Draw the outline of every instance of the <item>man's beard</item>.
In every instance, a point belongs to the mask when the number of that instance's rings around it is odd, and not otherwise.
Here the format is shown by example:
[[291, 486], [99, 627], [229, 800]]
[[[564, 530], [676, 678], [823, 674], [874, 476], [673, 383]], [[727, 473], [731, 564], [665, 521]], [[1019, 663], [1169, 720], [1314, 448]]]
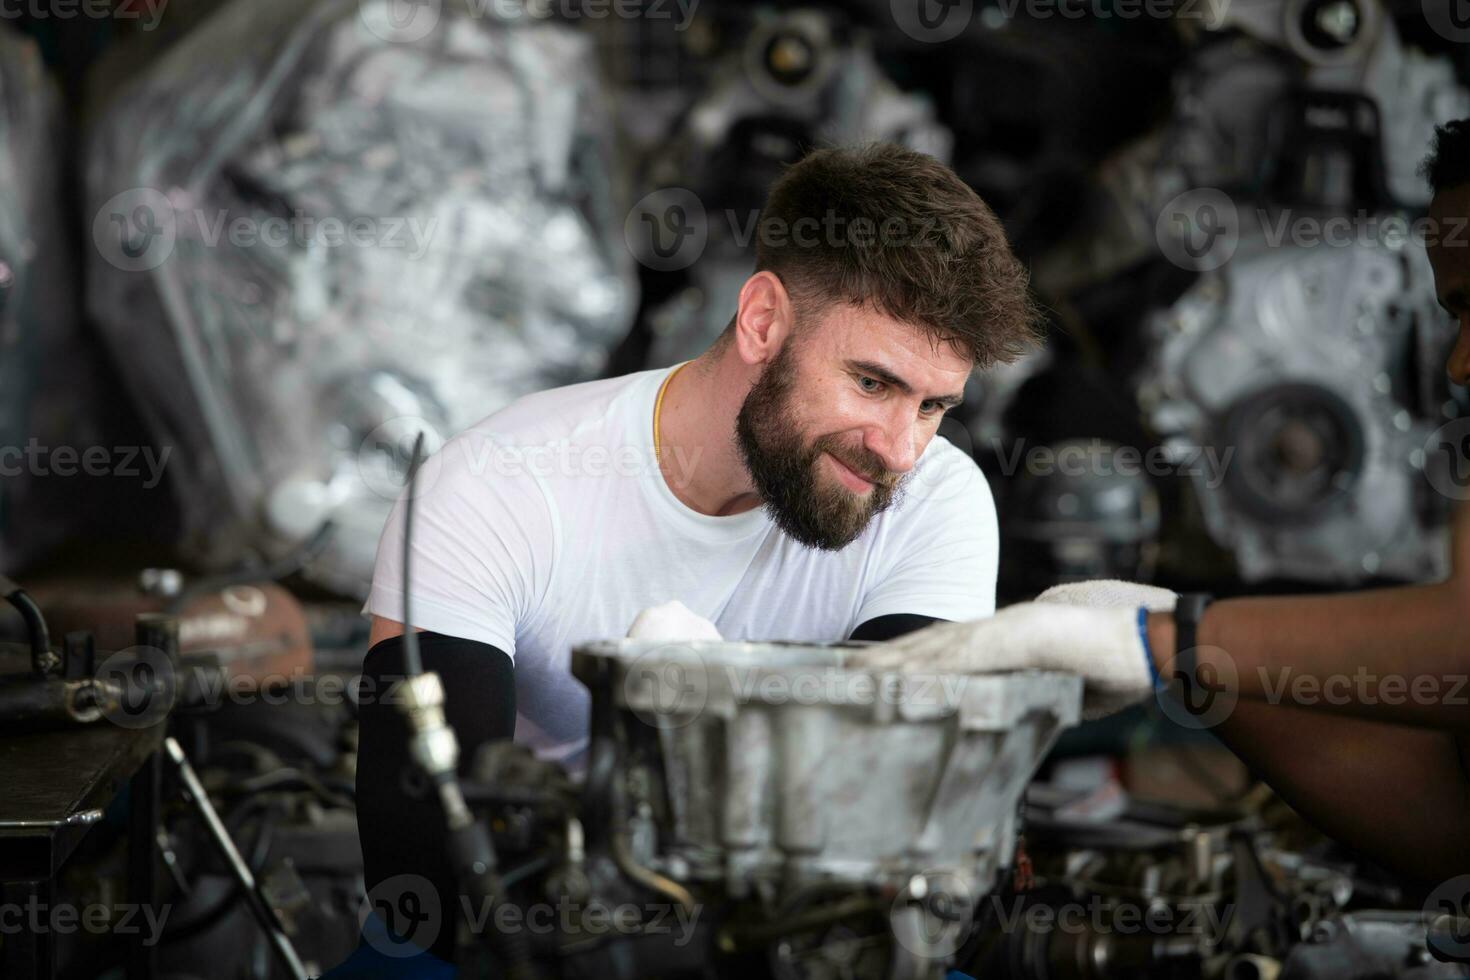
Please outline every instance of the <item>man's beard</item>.
[[[802, 445], [802, 436], [791, 411], [795, 363], [789, 339], [773, 362], [766, 366], [744, 401], [737, 417], [736, 432], [743, 459], [757, 490], [774, 522], [786, 533], [807, 546], [832, 551], [840, 550], [858, 537], [876, 514], [890, 506], [902, 493], [901, 479], [886, 469], [880, 457], [865, 448], [844, 446], [835, 434], [820, 435], [809, 447]], [[818, 477], [819, 457], [826, 452], [874, 485], [862, 496], [831, 479]]]

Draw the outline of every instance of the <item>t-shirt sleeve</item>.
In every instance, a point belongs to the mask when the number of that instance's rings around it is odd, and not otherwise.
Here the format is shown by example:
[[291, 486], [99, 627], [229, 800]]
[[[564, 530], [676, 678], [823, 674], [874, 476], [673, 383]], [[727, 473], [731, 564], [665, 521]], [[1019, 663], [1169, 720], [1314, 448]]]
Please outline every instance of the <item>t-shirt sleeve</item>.
[[890, 529], [888, 552], [873, 583], [862, 600], [853, 628], [882, 616], [906, 614], [955, 621], [973, 620], [994, 614], [998, 565], [999, 539], [995, 506], [987, 481], [978, 467], [961, 451], [950, 448], [936, 476], [915, 473], [902, 520]]
[[[544, 486], [515, 455], [475, 429], [454, 438], [420, 467], [412, 525], [411, 614], [414, 626], [441, 634], [490, 644], [514, 657], [517, 633], [536, 611], [550, 583], [557, 536], [555, 514]], [[402, 569], [406, 492], [397, 499], [380, 538], [371, 588], [363, 612], [403, 622]]]

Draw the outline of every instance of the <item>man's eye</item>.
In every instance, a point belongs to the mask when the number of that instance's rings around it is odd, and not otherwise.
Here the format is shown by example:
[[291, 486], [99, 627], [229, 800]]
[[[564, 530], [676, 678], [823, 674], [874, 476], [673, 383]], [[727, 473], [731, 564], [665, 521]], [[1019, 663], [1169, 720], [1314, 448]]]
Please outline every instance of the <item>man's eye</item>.
[[860, 376], [858, 382], [861, 388], [865, 391], [871, 393], [875, 393], [882, 389], [882, 383], [875, 379], [865, 376]]
[[926, 401], [921, 403], [920, 408], [920, 413], [927, 417], [937, 414], [942, 414], [944, 410], [943, 406], [934, 401]]

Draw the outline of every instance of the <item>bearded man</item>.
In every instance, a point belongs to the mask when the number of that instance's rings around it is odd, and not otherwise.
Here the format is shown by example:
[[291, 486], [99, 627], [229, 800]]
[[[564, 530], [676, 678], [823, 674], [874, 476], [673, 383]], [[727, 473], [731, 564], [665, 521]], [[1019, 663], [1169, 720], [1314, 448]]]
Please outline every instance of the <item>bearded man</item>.
[[[787, 170], [772, 188], [757, 228], [756, 269], [743, 285], [732, 321], [710, 350], [682, 365], [551, 390], [523, 398], [451, 440], [421, 469], [413, 514], [411, 624], [403, 623], [403, 499], [383, 530], [367, 612], [373, 619], [364, 690], [380, 690], [402, 671], [402, 635], [407, 625], [418, 631], [425, 669], [440, 673], [465, 761], [487, 739], [511, 736], [575, 769], [587, 745], [588, 693], [568, 672], [571, 647], [621, 635], [646, 608], [675, 599], [727, 640], [886, 640], [935, 621], [970, 621], [994, 612], [998, 544], [995, 510], [986, 480], [966, 452], [935, 436], [945, 413], [959, 403], [972, 369], [1013, 359], [1035, 341], [1036, 319], [1023, 272], [991, 210], [947, 166], [894, 144], [815, 151]], [[404, 789], [406, 734], [392, 706], [364, 699], [357, 799], [368, 885], [408, 872], [434, 881], [444, 909], [457, 908], [434, 800]], [[433, 950], [448, 959], [454, 936], [447, 928]]]

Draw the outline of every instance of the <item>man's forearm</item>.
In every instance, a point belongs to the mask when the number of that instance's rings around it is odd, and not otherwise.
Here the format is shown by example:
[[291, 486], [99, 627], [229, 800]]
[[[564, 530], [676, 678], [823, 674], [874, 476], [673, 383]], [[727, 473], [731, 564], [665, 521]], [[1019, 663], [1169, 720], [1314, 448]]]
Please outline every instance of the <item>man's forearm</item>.
[[1214, 732], [1288, 803], [1325, 832], [1390, 867], [1428, 882], [1470, 871], [1470, 784], [1456, 739], [1448, 733], [1332, 716], [1307, 710], [1242, 700]]
[[[390, 630], [391, 636], [374, 644], [363, 662], [363, 696], [359, 710], [359, 749], [356, 779], [359, 833], [364, 862], [364, 877], [370, 895], [386, 882], [427, 880], [445, 914], [433, 935], [407, 937], [445, 961], [453, 960], [460, 903], [457, 877], [447, 852], [447, 821], [437, 795], [429, 791], [408, 751], [409, 729], [390, 692], [405, 670], [401, 634]], [[513, 737], [516, 715], [514, 672], [510, 655], [487, 644], [426, 632], [419, 633], [423, 669], [438, 673], [447, 693], [445, 715], [459, 742], [461, 775], [468, 771], [478, 747], [492, 740]]]
[[[1429, 880], [1468, 870], [1464, 841], [1470, 838], [1470, 776], [1465, 763], [1470, 726], [1467, 612], [1454, 582], [1329, 596], [1223, 600], [1208, 607], [1197, 634], [1197, 682], [1205, 686], [1232, 686], [1240, 699], [1213, 731], [1296, 809], [1328, 833], [1398, 870]], [[1171, 676], [1177, 642], [1174, 620], [1168, 613], [1148, 617], [1149, 646], [1162, 677]]]
[[[1470, 603], [1464, 602], [1461, 587], [1453, 582], [1336, 595], [1232, 599], [1216, 602], [1205, 611], [1197, 635], [1200, 684], [1216, 686], [1232, 681], [1241, 698], [1393, 722], [1470, 732]], [[1171, 676], [1175, 652], [1174, 623], [1169, 613], [1149, 616], [1149, 644], [1161, 676]]]

